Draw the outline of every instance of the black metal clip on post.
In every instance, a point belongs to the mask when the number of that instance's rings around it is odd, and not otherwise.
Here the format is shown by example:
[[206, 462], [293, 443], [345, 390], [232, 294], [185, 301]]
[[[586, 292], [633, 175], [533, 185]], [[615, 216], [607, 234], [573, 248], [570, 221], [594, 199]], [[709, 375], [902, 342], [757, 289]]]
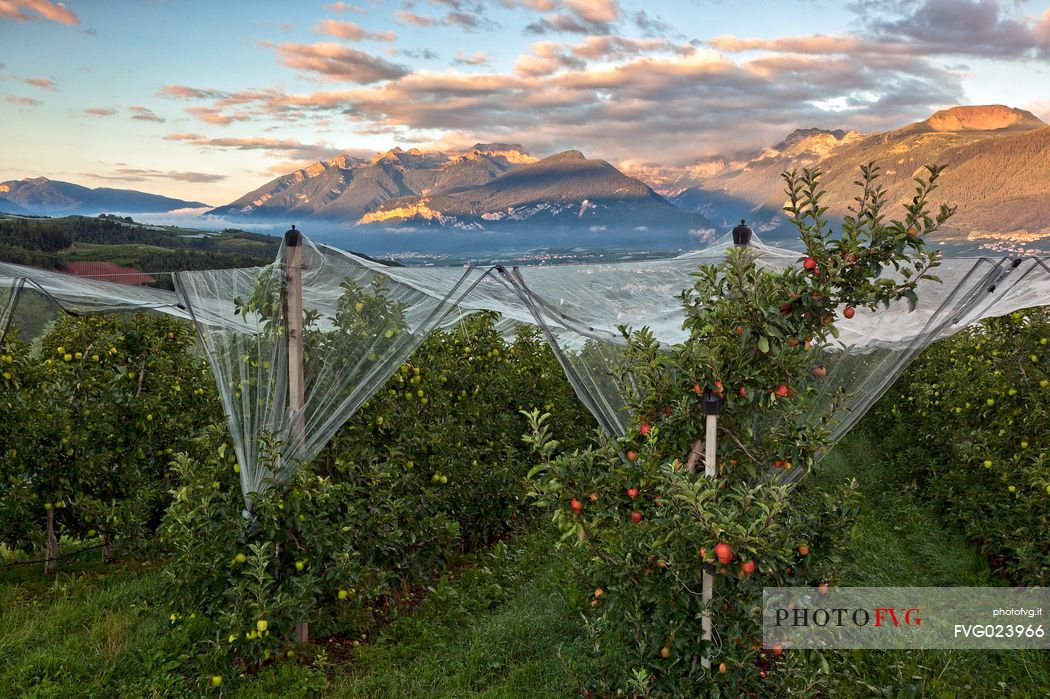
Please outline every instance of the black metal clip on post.
[[297, 246], [301, 244], [301, 232], [297, 230], [295, 224], [292, 224], [290, 230], [286, 231], [284, 238], [286, 246], [291, 247]]
[[753, 233], [752, 229], [746, 225], [745, 219], [741, 219], [740, 224], [733, 228], [732, 233], [734, 244], [738, 246], [748, 246]]
[[722, 399], [707, 388], [701, 396], [701, 405], [702, 411], [705, 416], [712, 415], [720, 415], [722, 411]]

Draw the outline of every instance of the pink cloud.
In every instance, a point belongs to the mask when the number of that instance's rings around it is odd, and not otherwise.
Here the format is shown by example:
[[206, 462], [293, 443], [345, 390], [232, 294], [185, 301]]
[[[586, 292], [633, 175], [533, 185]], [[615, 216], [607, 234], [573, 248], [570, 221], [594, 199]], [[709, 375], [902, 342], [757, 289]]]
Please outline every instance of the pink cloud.
[[25, 79], [24, 82], [29, 85], [43, 89], [51, 90], [55, 89], [55, 83], [50, 79], [42, 77]]
[[80, 21], [77, 15], [60, 3], [55, 3], [48, 0], [0, 0], [0, 19], [9, 19], [17, 21], [30, 21], [43, 19], [66, 25], [79, 25]]
[[349, 12], [365, 15], [368, 12], [365, 8], [357, 6], [344, 2], [336, 2], [323, 5], [325, 10], [338, 14]]
[[424, 28], [440, 24], [440, 20], [435, 17], [427, 15], [423, 15], [403, 10], [399, 10], [394, 13], [395, 19], [402, 24], [406, 24]]
[[163, 86], [157, 94], [159, 96], [180, 99], [215, 99], [227, 96], [229, 94], [222, 91], [216, 90], [195, 88], [187, 86], [175, 84], [169, 84]]
[[566, 6], [575, 14], [585, 21], [596, 24], [610, 23], [618, 20], [620, 13], [616, 0], [565, 0]]
[[292, 157], [317, 160], [333, 157], [343, 152], [325, 144], [305, 144], [293, 139], [280, 139], [261, 137], [221, 138], [208, 138], [196, 133], [173, 133], [164, 137], [165, 140], [182, 142], [198, 146], [202, 148], [263, 151], [276, 157]]
[[461, 65], [468, 65], [473, 66], [484, 65], [490, 62], [490, 57], [481, 50], [473, 55], [468, 55], [461, 52], [457, 53], [454, 63]]
[[134, 105], [128, 108], [131, 113], [132, 111], [132, 119], [136, 120], [158, 122], [164, 122], [165, 120], [151, 110], [143, 106]]
[[34, 107], [41, 105], [42, 101], [31, 98], [11, 95], [6, 95], [4, 99], [7, 103], [17, 104], [25, 106]]
[[219, 108], [200, 106], [186, 107], [184, 111], [203, 122], [215, 125], [228, 125], [236, 121], [243, 121], [249, 118], [247, 114], [240, 112], [231, 115], [223, 112]]
[[324, 19], [313, 28], [315, 33], [333, 36], [352, 41], [372, 40], [381, 41], [394, 41], [397, 37], [393, 31], [375, 32], [369, 31], [354, 23], [330, 19]]
[[276, 46], [279, 60], [287, 66], [315, 73], [329, 80], [368, 84], [403, 77], [409, 73], [408, 69], [375, 56], [332, 42], [323, 42], [312, 44], [283, 43]]
[[84, 113], [90, 116], [97, 117], [107, 117], [115, 115], [117, 113], [115, 109], [107, 107], [96, 107], [94, 108], [89, 108], [84, 110]]

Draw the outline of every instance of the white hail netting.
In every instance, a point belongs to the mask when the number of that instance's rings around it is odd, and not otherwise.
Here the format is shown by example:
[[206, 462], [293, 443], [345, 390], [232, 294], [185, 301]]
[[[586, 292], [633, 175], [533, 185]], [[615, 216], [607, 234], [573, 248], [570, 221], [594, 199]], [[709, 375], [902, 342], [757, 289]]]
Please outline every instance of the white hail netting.
[[[617, 327], [648, 328], [664, 347], [686, 340], [679, 294], [695, 281], [691, 274], [699, 264], [718, 262], [733, 245], [725, 239], [702, 250], [666, 260], [511, 268], [391, 267], [302, 239], [305, 358], [305, 398], [301, 411], [291, 412], [288, 392], [286, 312], [282, 297], [288, 248], [283, 246], [274, 264], [264, 268], [182, 272], [175, 275], [176, 292], [123, 285], [0, 263], [0, 338], [13, 317], [22, 325], [22, 300], [34, 289], [72, 313], [95, 313], [146, 308], [194, 320], [218, 387], [241, 468], [242, 489], [247, 502], [272, 478], [281, 481], [319, 452], [348, 417], [377, 390], [434, 328], [451, 326], [473, 311], [498, 311], [508, 332], [522, 322], [542, 327], [577, 394], [608, 433], [624, 433], [632, 420], [623, 410], [622, 388], [612, 377], [624, 361], [624, 341]], [[822, 349], [829, 374], [819, 380], [817, 398], [807, 419], [815, 421], [831, 408], [831, 437], [836, 440], [857, 422], [923, 347], [978, 320], [1050, 302], [1050, 268], [1040, 259], [945, 258], [935, 272], [944, 282], [922, 282], [914, 310], [903, 301], [876, 312], [859, 310], [853, 320], [841, 322], [839, 342]], [[799, 262], [799, 252], [769, 247], [754, 239], [750, 249], [761, 265], [779, 270]], [[266, 434], [283, 442], [284, 462], [271, 465], [260, 460], [261, 441]]]

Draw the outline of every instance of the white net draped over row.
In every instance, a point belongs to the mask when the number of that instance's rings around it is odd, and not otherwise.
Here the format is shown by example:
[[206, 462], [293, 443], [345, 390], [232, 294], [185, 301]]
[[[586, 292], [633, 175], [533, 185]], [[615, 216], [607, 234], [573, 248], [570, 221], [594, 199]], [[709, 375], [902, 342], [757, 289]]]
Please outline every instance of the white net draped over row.
[[[0, 340], [11, 324], [21, 325], [20, 309], [30, 295], [45, 298], [67, 312], [86, 314], [149, 309], [194, 321], [214, 376], [241, 470], [242, 491], [249, 509], [252, 494], [283, 480], [320, 451], [342, 424], [376, 391], [434, 329], [451, 326], [478, 310], [500, 313], [500, 327], [510, 333], [522, 323], [540, 326], [576, 392], [606, 433], [623, 434], [632, 424], [624, 409], [624, 385], [625, 341], [620, 327], [647, 328], [664, 348], [687, 340], [680, 297], [698, 265], [717, 263], [734, 245], [726, 238], [707, 248], [671, 259], [520, 267], [393, 267], [301, 238], [305, 392], [301, 409], [293, 410], [289, 399], [286, 288], [288, 247], [283, 245], [274, 263], [266, 267], [179, 272], [174, 275], [175, 291], [124, 285], [0, 262]], [[827, 367], [806, 420], [818, 420], [832, 407], [831, 435], [837, 441], [854, 425], [924, 347], [979, 320], [1050, 302], [1050, 266], [1039, 258], [947, 258], [935, 271], [942, 282], [922, 281], [914, 309], [905, 300], [874, 312], [861, 309], [851, 321], [842, 321], [838, 341], [820, 349]], [[776, 270], [799, 263], [800, 253], [753, 241], [750, 250], [760, 265]], [[266, 438], [282, 442], [280, 463], [264, 459], [261, 447]]]

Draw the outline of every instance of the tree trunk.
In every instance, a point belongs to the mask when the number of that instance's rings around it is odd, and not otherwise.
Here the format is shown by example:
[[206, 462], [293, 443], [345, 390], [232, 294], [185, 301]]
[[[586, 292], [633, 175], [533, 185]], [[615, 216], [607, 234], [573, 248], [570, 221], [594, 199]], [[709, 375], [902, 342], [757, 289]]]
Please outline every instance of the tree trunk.
[[104, 534], [102, 544], [102, 557], [104, 563], [110, 563], [114, 560], [113, 553], [112, 543], [107, 534]]
[[688, 455], [686, 467], [688, 473], [695, 473], [697, 464], [700, 458], [703, 454], [704, 442], [700, 438], [694, 442]]
[[54, 508], [47, 509], [47, 553], [45, 559], [45, 574], [49, 575], [56, 572], [58, 563], [58, 541], [54, 527]]

